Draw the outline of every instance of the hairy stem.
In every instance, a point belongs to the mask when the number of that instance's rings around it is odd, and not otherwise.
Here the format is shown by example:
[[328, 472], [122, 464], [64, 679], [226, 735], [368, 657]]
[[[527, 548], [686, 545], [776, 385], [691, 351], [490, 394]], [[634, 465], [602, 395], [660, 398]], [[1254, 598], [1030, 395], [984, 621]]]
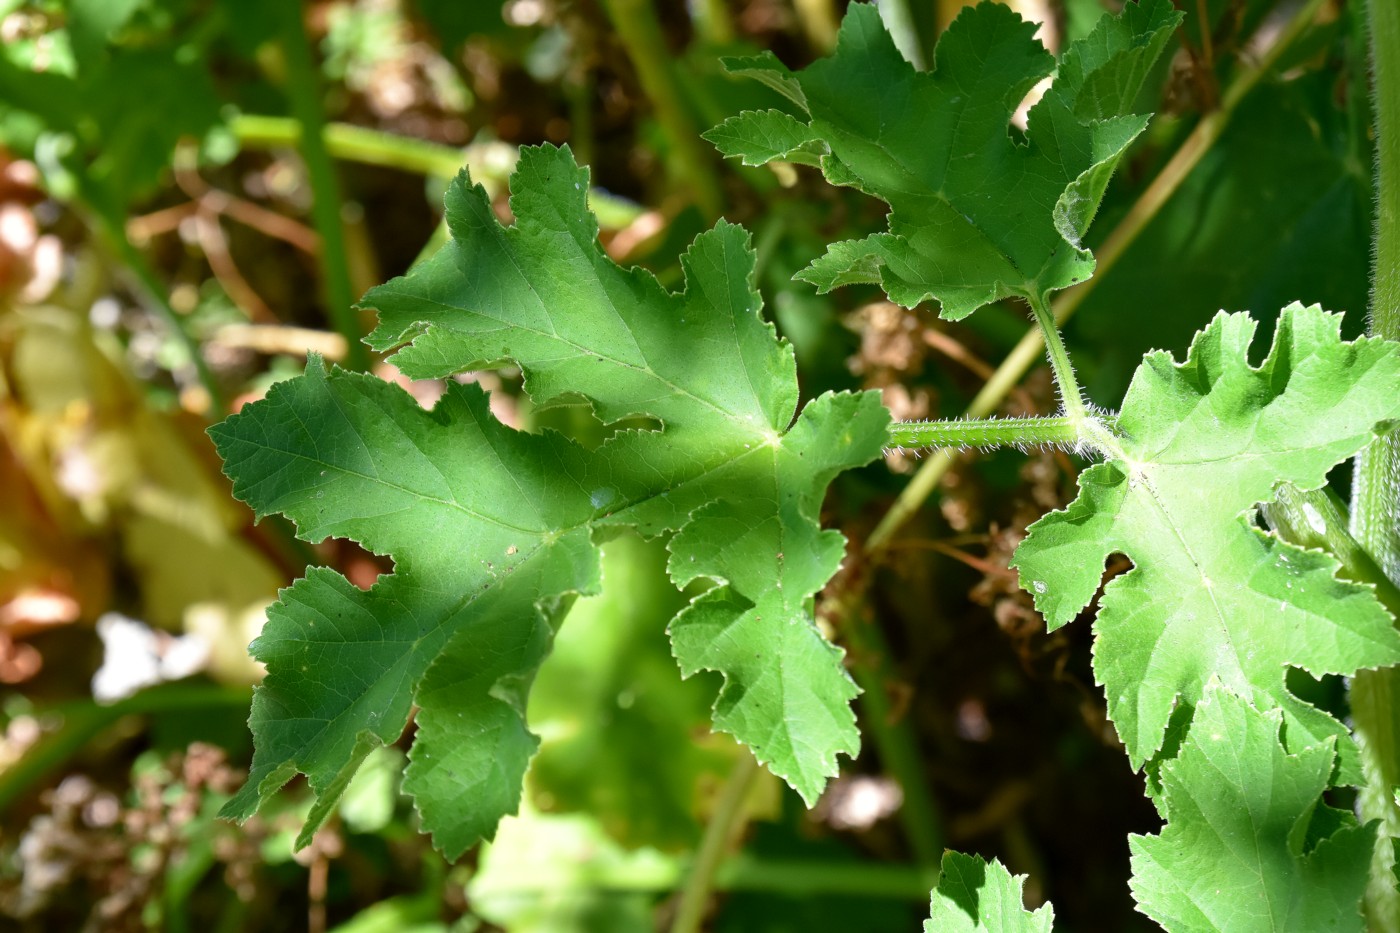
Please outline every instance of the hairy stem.
[[286, 86], [292, 111], [300, 125], [299, 143], [312, 193], [312, 219], [320, 239], [319, 257], [322, 293], [332, 325], [347, 341], [347, 362], [354, 370], [368, 369], [369, 355], [361, 341], [362, 333], [356, 312], [341, 216], [342, 197], [339, 183], [323, 137], [324, 118], [321, 100], [321, 85], [304, 25], [302, 5], [278, 3], [280, 39], [287, 65]]
[[700, 930], [718, 867], [734, 835], [744, 823], [748, 793], [759, 770], [758, 763], [747, 748], [743, 747], [720, 797], [717, 805], [707, 824], [701, 844], [681, 890], [674, 920], [670, 928], [671, 933], [696, 933]]
[[[1377, 154], [1375, 180], [1377, 211], [1369, 334], [1400, 341], [1400, 7], [1392, 0], [1372, 0], [1367, 6], [1371, 15], [1371, 43], [1374, 79], [1374, 102]], [[1400, 504], [1400, 436], [1395, 431], [1373, 443], [1359, 459], [1353, 515], [1359, 538], [1392, 580], [1400, 577], [1400, 522], [1396, 522]]]
[[[1067, 321], [1167, 202], [1225, 130], [1242, 100], [1272, 71], [1279, 57], [1308, 29], [1325, 0], [1309, 0], [1288, 23], [1257, 66], [1244, 70], [1229, 85], [1217, 110], [1205, 115], [1096, 251], [1096, 274], [1085, 282], [1058, 294], [1050, 306], [1057, 326]], [[867, 550], [874, 555], [884, 551], [900, 527], [918, 512], [953, 462], [952, 452], [944, 451], [926, 459], [867, 540]], [[1041, 356], [1042, 331], [1039, 326], [1030, 329], [975, 397], [965, 413], [971, 418], [984, 418], [994, 413], [1006, 396]]]
[[[1400, 5], [1392, 0], [1371, 0], [1366, 6], [1370, 30], [1376, 148], [1375, 184], [1377, 211], [1369, 332], [1376, 336], [1400, 341]], [[1400, 929], [1400, 897], [1393, 872], [1396, 844], [1400, 839], [1400, 809], [1395, 800], [1395, 787], [1400, 784], [1400, 672], [1394, 669], [1359, 672], [1353, 680], [1350, 695], [1353, 720], [1367, 783], [1358, 802], [1362, 818], [1382, 821], [1365, 900], [1366, 913], [1372, 929], [1392, 933]], [[1393, 431], [1372, 443], [1356, 460], [1351, 526], [1355, 538], [1392, 582], [1400, 582], [1400, 435]]]
[[1072, 419], [1065, 417], [1030, 417], [1026, 418], [1003, 418], [921, 422], [899, 422], [891, 425], [889, 447], [907, 449], [1024, 446], [1074, 446], [1080, 439], [1079, 428]]
[[1036, 323], [1040, 330], [1061, 399], [1061, 404], [1067, 420], [1077, 426], [1086, 422], [1089, 417], [1087, 408], [1054, 314], [1043, 296], [1031, 297], [1029, 303]]

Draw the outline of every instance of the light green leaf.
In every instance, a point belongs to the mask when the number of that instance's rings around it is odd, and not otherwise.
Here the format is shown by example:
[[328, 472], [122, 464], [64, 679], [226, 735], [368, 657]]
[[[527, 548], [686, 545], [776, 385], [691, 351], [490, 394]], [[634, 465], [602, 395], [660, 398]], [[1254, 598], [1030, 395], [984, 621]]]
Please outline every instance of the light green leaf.
[[542, 814], [527, 810], [518, 817], [504, 821], [497, 839], [482, 850], [479, 870], [472, 875], [466, 891], [475, 913], [511, 933], [647, 933], [656, 929], [654, 915], [655, 892], [675, 886], [684, 877], [681, 863], [650, 847], [627, 850], [611, 839], [590, 814]]
[[825, 144], [815, 137], [810, 127], [790, 115], [777, 110], [746, 111], [729, 119], [702, 135], [728, 157], [740, 157], [744, 165], [757, 166], [775, 160], [785, 160], [817, 166], [826, 150]]
[[[480, 390], [453, 383], [432, 413], [422, 411], [402, 389], [319, 365], [211, 431], [239, 495], [260, 514], [286, 513], [308, 540], [345, 536], [396, 560], [396, 570], [364, 593], [330, 571], [316, 571], [284, 593], [254, 651], [270, 668], [252, 714], [257, 750], [250, 782], [228, 806], [228, 814], [245, 818], [298, 770], [321, 798], [313, 815], [321, 818], [369, 749], [396, 740], [416, 703], [418, 731], [405, 784], [439, 846], [455, 857], [517, 805], [523, 769], [537, 743], [522, 720], [528, 688], [570, 594], [597, 592], [599, 563], [593, 533], [606, 526], [636, 526], [647, 534], [677, 531], [672, 553], [704, 552], [704, 561], [672, 557], [673, 579], [682, 584], [701, 575], [719, 584], [706, 594], [706, 624], [724, 646], [711, 646], [682, 615], [674, 647], [683, 670], [718, 669], [727, 679], [715, 719], [812, 802], [836, 767], [835, 754], [856, 752], [857, 739], [849, 703], [856, 690], [811, 617], [813, 596], [837, 568], [844, 541], [817, 524], [821, 497], [835, 473], [879, 456], [889, 418], [876, 393], [828, 395], [810, 405], [795, 423], [797, 388], [792, 351], [761, 318], [748, 237], [725, 222], [699, 237], [682, 259], [687, 289], [672, 295], [645, 271], [620, 269], [602, 252], [586, 202], [588, 179], [565, 148], [526, 148], [512, 182], [514, 226], [500, 225], [483, 190], [459, 176], [446, 198], [453, 240], [429, 262], [366, 296], [382, 320], [370, 340], [410, 376], [446, 376], [507, 359], [517, 362], [536, 405], [583, 397], [606, 423], [640, 415], [660, 429], [621, 431], [591, 452], [557, 434], [525, 435], [495, 421]], [[812, 685], [825, 692], [822, 704], [810, 702]]]
[[665, 632], [666, 622], [687, 603], [665, 575], [666, 552], [662, 543], [623, 534], [603, 545], [603, 591], [599, 596], [577, 600], [530, 693], [529, 720], [543, 740], [529, 771], [529, 788], [535, 800], [548, 800], [551, 812], [588, 812], [614, 840], [630, 848], [649, 845], [667, 848], [698, 845], [701, 833], [700, 813], [705, 780], [717, 787], [732, 768], [735, 754], [749, 754], [725, 736], [702, 740], [714, 692], [700, 680], [680, 681]]
[[[782, 131], [751, 114], [720, 127], [721, 150], [751, 163], [759, 157], [787, 158], [795, 140], [821, 139], [830, 152], [820, 162], [828, 181], [860, 189], [890, 204], [889, 232], [837, 244], [800, 276], [824, 291], [850, 282], [878, 280], [892, 300], [909, 307], [935, 297], [952, 321], [1007, 295], [1037, 298], [1089, 278], [1095, 264], [1081, 243], [1115, 165], [1147, 121], [1126, 111], [1181, 16], [1164, 0], [1147, 0], [1116, 17], [1104, 17], [1090, 35], [1067, 50], [1054, 85], [1031, 111], [1025, 143], [1017, 140], [1009, 126], [1011, 116], [1032, 86], [1052, 72], [1055, 61], [1033, 37], [1036, 28], [1002, 4], [986, 3], [964, 10], [940, 39], [933, 73], [918, 72], [902, 58], [873, 6], [853, 5], [844, 20], [835, 54], [793, 74], [772, 61], [745, 60], [730, 66], [794, 89], [789, 96], [810, 114], [810, 126], [783, 124]], [[750, 133], [747, 147], [733, 139], [741, 130]]]
[[1048, 904], [1029, 912], [1023, 906], [1022, 886], [1025, 876], [1012, 876], [999, 861], [985, 862], [979, 857], [948, 851], [942, 857], [940, 882], [931, 894], [930, 917], [923, 924], [924, 933], [974, 933], [979, 930], [994, 933], [1050, 933], [1053, 921], [1053, 909]]
[[1236, 933], [1312, 933], [1319, 930], [1363, 930], [1361, 906], [1374, 839], [1374, 826], [1358, 826], [1352, 814], [1328, 807], [1320, 800], [1336, 761], [1332, 738], [1290, 754], [1280, 736], [1284, 716], [1278, 711], [1261, 712], [1213, 680], [1199, 703], [1179, 756], [1162, 767], [1163, 802], [1167, 824], [1158, 836], [1129, 836], [1133, 874], [1130, 884], [1140, 909], [1170, 931], [1227, 930]]
[[1052, 629], [1070, 621], [1094, 597], [1107, 555], [1125, 553], [1135, 567], [1106, 586], [1095, 625], [1095, 674], [1106, 691], [1109, 711], [1136, 767], [1157, 753], [1174, 706], [1198, 704], [1211, 675], [1259, 708], [1282, 708], [1292, 736], [1312, 744], [1336, 736], [1346, 781], [1358, 778], [1354, 749], [1343, 724], [1287, 692], [1286, 668], [1344, 675], [1400, 662], [1400, 636], [1369, 588], [1336, 579], [1337, 561], [1320, 551], [1302, 551], [1254, 527], [1253, 510], [1282, 481], [1310, 490], [1324, 484], [1328, 470], [1369, 443], [1379, 422], [1400, 416], [1400, 347], [1381, 340], [1342, 341], [1339, 316], [1294, 304], [1283, 311], [1268, 358], [1255, 370], [1247, 358], [1256, 325], [1246, 314], [1220, 314], [1199, 334], [1183, 364], [1162, 352], [1148, 354], [1134, 378], [1118, 421], [1120, 451], [1081, 474], [1078, 499], [1032, 525], [1012, 563]]

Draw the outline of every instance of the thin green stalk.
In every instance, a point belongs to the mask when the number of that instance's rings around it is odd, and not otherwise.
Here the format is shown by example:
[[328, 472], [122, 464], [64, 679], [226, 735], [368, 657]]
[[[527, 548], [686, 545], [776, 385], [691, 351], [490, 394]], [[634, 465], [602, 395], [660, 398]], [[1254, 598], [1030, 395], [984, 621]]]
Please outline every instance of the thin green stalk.
[[[1225, 91], [1220, 108], [1204, 116], [1095, 252], [1096, 272], [1090, 280], [1058, 294], [1050, 306], [1057, 326], [1066, 322], [1153, 219], [1223, 133], [1240, 104], [1314, 20], [1325, 0], [1311, 0], [1293, 17], [1258, 65], [1239, 74]], [[895, 533], [921, 508], [955, 460], [952, 451], [943, 451], [926, 459], [866, 541], [866, 549], [873, 555], [886, 550]], [[1043, 343], [1041, 327], [1032, 327], [1001, 364], [965, 411], [968, 418], [984, 418], [991, 415], [1041, 355]]]
[[759, 770], [758, 763], [747, 748], [743, 748], [706, 827], [702, 842], [680, 894], [670, 933], [696, 933], [700, 930], [718, 867], [734, 836], [745, 820], [748, 793]]
[[735, 29], [732, 17], [724, 0], [700, 0], [691, 4], [693, 18], [697, 32], [708, 45], [725, 45], [733, 42], [735, 38]]
[[1077, 426], [1084, 424], [1089, 418], [1087, 407], [1058, 327], [1055, 316], [1043, 296], [1031, 297], [1029, 302], [1035, 321], [1040, 330], [1067, 420]]
[[[322, 128], [325, 148], [335, 158], [447, 179], [453, 178], [466, 162], [463, 149], [344, 123], [326, 123]], [[243, 145], [258, 148], [296, 146], [301, 138], [300, 122], [292, 118], [257, 115], [240, 115], [231, 122], [230, 129]]]
[[303, 20], [303, 6], [298, 3], [273, 4], [278, 13], [280, 37], [287, 65], [286, 83], [291, 109], [300, 126], [299, 143], [312, 192], [312, 220], [320, 238], [319, 256], [323, 299], [333, 326], [347, 341], [347, 362], [352, 369], [366, 370], [370, 357], [361, 341], [363, 335], [356, 312], [341, 217], [342, 197], [334, 166], [324, 140], [324, 118], [321, 99], [321, 85]]
[[839, 20], [833, 0], [794, 0], [794, 7], [801, 30], [815, 51], [821, 54], [829, 53], [835, 46], [839, 28]]
[[918, 422], [896, 422], [889, 430], [889, 447], [910, 449], [937, 448], [1057, 446], [1074, 446], [1080, 439], [1079, 428], [1072, 419], [1065, 417], [1027, 417]]
[[[323, 126], [322, 138], [330, 155], [338, 159], [422, 174], [429, 177], [450, 180], [465, 166], [469, 167], [472, 180], [493, 191], [506, 185], [513, 165], [507, 160], [471, 159], [471, 149], [460, 149], [344, 123], [330, 123]], [[230, 126], [242, 145], [252, 148], [274, 148], [296, 146], [301, 136], [297, 119], [259, 115], [242, 115], [234, 119]], [[624, 228], [644, 212], [635, 203], [592, 187], [589, 192], [589, 205], [596, 215], [602, 228], [610, 230]]]
[[690, 191], [703, 214], [712, 218], [720, 216], [722, 202], [720, 181], [710, 149], [703, 147], [671, 64], [665, 39], [650, 0], [603, 0], [603, 6], [637, 73], [642, 86], [666, 135], [672, 156], [675, 181]]
[[[927, 457], [867, 539], [865, 549], [868, 554], [879, 555], [887, 548], [895, 532], [920, 509], [954, 461], [956, 452], [951, 449], [942, 449]], [[966, 410], [966, 416], [973, 419], [985, 418], [993, 413], [1035, 361], [1042, 358], [1043, 341], [1039, 327], [1034, 327], [1027, 333], [978, 392]]]
[[[1400, 4], [1392, 0], [1373, 0], [1365, 5], [1369, 18], [1376, 147], [1375, 185], [1377, 208], [1369, 331], [1374, 336], [1400, 340]], [[1392, 933], [1400, 929], [1400, 897], [1393, 872], [1396, 845], [1400, 840], [1400, 809], [1394, 797], [1400, 782], [1400, 670], [1360, 671], [1352, 682], [1350, 695], [1353, 720], [1367, 783], [1358, 801], [1361, 818], [1382, 820], [1364, 906], [1372, 929]], [[1360, 546], [1368, 552], [1391, 581], [1400, 583], [1400, 436], [1395, 431], [1371, 444], [1356, 461], [1351, 529]]]

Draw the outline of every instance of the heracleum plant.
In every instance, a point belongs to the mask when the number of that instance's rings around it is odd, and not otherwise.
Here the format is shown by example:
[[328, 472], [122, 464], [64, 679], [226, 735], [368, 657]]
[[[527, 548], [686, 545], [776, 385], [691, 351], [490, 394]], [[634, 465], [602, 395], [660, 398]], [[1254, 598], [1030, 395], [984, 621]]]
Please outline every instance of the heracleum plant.
[[[432, 259], [363, 298], [380, 320], [367, 342], [411, 378], [439, 378], [510, 362], [535, 406], [584, 397], [602, 423], [650, 418], [590, 449], [558, 433], [524, 434], [495, 420], [479, 387], [453, 382], [431, 412], [385, 381], [310, 361], [306, 371], [211, 430], [237, 494], [259, 514], [286, 514], [308, 541], [349, 537], [396, 564], [367, 592], [320, 568], [284, 591], [253, 651], [269, 671], [253, 702], [254, 767], [225, 814], [244, 820], [299, 771], [318, 797], [299, 842], [307, 843], [370, 750], [398, 740], [415, 708], [417, 726], [404, 783], [438, 849], [456, 859], [518, 807], [523, 776], [537, 743], [523, 716], [531, 681], [573, 596], [599, 591], [599, 542], [619, 528], [668, 538], [673, 583], [712, 582], [668, 627], [682, 676], [709, 669], [724, 676], [712, 720], [812, 804], [860, 743], [842, 654], [813, 623], [814, 598], [841, 564], [846, 541], [817, 521], [831, 479], [893, 448], [1065, 446], [1097, 461], [1080, 476], [1078, 498], [1032, 525], [1012, 564], [1051, 629], [1070, 623], [1098, 594], [1093, 668], [1131, 765], [1144, 770], [1164, 829], [1131, 839], [1133, 893], [1141, 910], [1170, 930], [1357, 930], [1380, 825], [1324, 803], [1328, 788], [1371, 785], [1368, 816], [1385, 816], [1395, 762], [1362, 753], [1349, 726], [1288, 691], [1287, 670], [1351, 676], [1400, 664], [1400, 636], [1381, 597], [1393, 593], [1321, 492], [1330, 469], [1364, 449], [1400, 415], [1400, 345], [1375, 336], [1343, 341], [1338, 315], [1292, 304], [1252, 364], [1257, 325], [1247, 314], [1217, 314], [1180, 359], [1164, 351], [1146, 355], [1116, 413], [1087, 404], [1051, 310], [1051, 295], [1090, 278], [1096, 263], [1082, 242], [1116, 164], [1149, 121], [1129, 108], [1181, 17], [1166, 0], [1147, 0], [1103, 21], [1055, 62], [1016, 13], [993, 3], [966, 9], [940, 39], [933, 70], [919, 73], [901, 57], [873, 6], [852, 5], [833, 56], [795, 73], [770, 54], [725, 63], [786, 95], [794, 111], [743, 112], [705, 135], [729, 157], [806, 164], [889, 205], [888, 231], [834, 244], [798, 276], [823, 290], [870, 282], [906, 308], [925, 303], [953, 321], [1003, 298], [1023, 301], [1043, 333], [1062, 406], [1054, 417], [893, 424], [877, 393], [827, 393], [799, 408], [794, 350], [762, 319], [749, 234], [727, 221], [700, 235], [683, 256], [684, 287], [670, 293], [645, 271], [620, 268], [603, 253], [587, 203], [588, 177], [566, 148], [525, 148], [511, 183], [513, 224], [499, 223], [484, 191], [461, 174], [445, 196], [451, 239]], [[1052, 910], [1022, 911], [1019, 884], [998, 864], [949, 853], [926, 929], [1049, 929]], [[1381, 265], [1395, 256], [1399, 218], [1383, 208], [1398, 167], [1381, 92]], [[1379, 861], [1368, 905], [1376, 928], [1393, 928], [1395, 879]], [[1381, 270], [1374, 325], [1392, 337], [1400, 293]], [[1036, 82], [1055, 74], [1021, 137], [1007, 131], [1012, 113]], [[1372, 479], [1365, 507], [1394, 523], [1394, 496]], [[1400, 12], [1377, 0], [1377, 35], [1400, 39]], [[1099, 591], [1106, 558], [1123, 553], [1134, 567]]]

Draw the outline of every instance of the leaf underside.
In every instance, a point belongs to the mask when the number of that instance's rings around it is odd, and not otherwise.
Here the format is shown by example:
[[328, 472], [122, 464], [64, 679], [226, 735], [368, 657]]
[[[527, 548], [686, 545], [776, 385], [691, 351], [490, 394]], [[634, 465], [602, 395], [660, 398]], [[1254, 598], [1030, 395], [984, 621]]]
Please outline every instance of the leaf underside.
[[1162, 802], [1167, 824], [1158, 836], [1129, 836], [1133, 876], [1129, 882], [1140, 909], [1170, 931], [1227, 930], [1243, 933], [1310, 933], [1317, 930], [1364, 930], [1360, 906], [1375, 836], [1375, 825], [1359, 826], [1352, 814], [1321, 802], [1336, 760], [1333, 738], [1290, 753], [1298, 741], [1284, 728], [1280, 711], [1261, 712], [1213, 680], [1199, 703], [1180, 754], [1162, 768]]
[[526, 435], [496, 421], [481, 390], [449, 380], [444, 398], [428, 413], [396, 386], [310, 361], [306, 372], [211, 430], [236, 493], [260, 515], [285, 513], [308, 541], [347, 537], [395, 560], [395, 570], [364, 592], [330, 570], [316, 570], [284, 592], [253, 652], [269, 669], [251, 713], [257, 751], [249, 781], [224, 812], [245, 819], [296, 772], [305, 773], [319, 800], [300, 841], [306, 842], [367, 752], [400, 736], [415, 705], [417, 730], [405, 783], [438, 847], [454, 858], [517, 808], [522, 776], [536, 744], [523, 719], [527, 691], [571, 595], [598, 592], [597, 532], [629, 525], [648, 535], [672, 532], [670, 574], [679, 587], [701, 577], [715, 582], [671, 623], [672, 645], [683, 673], [714, 669], [725, 677], [713, 718], [812, 803], [836, 768], [836, 756], [859, 748], [850, 702], [857, 693], [836, 650], [813, 625], [812, 600], [843, 559], [844, 539], [818, 525], [820, 502], [833, 476], [880, 455], [889, 418], [876, 393], [822, 395], [798, 413], [793, 351], [763, 322], [753, 280], [754, 254], [743, 229], [723, 222], [698, 238], [683, 258], [685, 290], [669, 294], [645, 271], [620, 269], [602, 252], [586, 201], [588, 178], [566, 148], [526, 148], [512, 181], [514, 225], [500, 225], [484, 191], [459, 175], [445, 199], [453, 241], [411, 273], [369, 292], [363, 303], [380, 311], [380, 325], [367, 341], [413, 378], [446, 377], [510, 359], [525, 373], [525, 390], [538, 407], [582, 395], [605, 424], [640, 415], [661, 423], [660, 431], [622, 430], [591, 451], [558, 434]]
[[1283, 310], [1268, 357], [1255, 369], [1247, 357], [1256, 326], [1247, 315], [1222, 313], [1197, 336], [1184, 363], [1161, 351], [1147, 355], [1132, 381], [1119, 420], [1122, 453], [1081, 473], [1079, 497], [1033, 524], [1012, 563], [1052, 629], [1070, 621], [1095, 596], [1107, 556], [1124, 553], [1135, 566], [1105, 587], [1095, 623], [1094, 670], [1107, 695], [1109, 712], [1135, 767], [1157, 755], [1176, 704], [1198, 704], [1212, 675], [1259, 709], [1282, 709], [1291, 740], [1315, 745], [1332, 736], [1338, 744], [1344, 783], [1360, 779], [1355, 748], [1343, 723], [1292, 695], [1284, 685], [1288, 667], [1341, 676], [1400, 662], [1400, 636], [1370, 588], [1336, 579], [1338, 562], [1324, 552], [1301, 550], [1254, 526], [1255, 504], [1269, 500], [1280, 481], [1308, 490], [1322, 486], [1330, 468], [1365, 447], [1383, 421], [1400, 417], [1400, 354], [1392, 342], [1363, 338], [1349, 344], [1340, 337], [1340, 316], [1295, 304]]
[[1081, 244], [1115, 166], [1148, 119], [1128, 112], [1138, 90], [1181, 17], [1167, 0], [1148, 0], [1101, 19], [1090, 35], [1072, 44], [1061, 60], [1054, 83], [1030, 112], [1024, 141], [1010, 126], [1012, 115], [1035, 84], [1057, 70], [1053, 57], [1032, 37], [1037, 28], [1003, 4], [985, 3], [964, 9], [938, 41], [934, 70], [919, 73], [901, 56], [874, 6], [852, 5], [842, 25], [835, 54], [798, 72], [789, 71], [772, 55], [725, 61], [732, 72], [756, 77], [788, 96], [808, 120], [775, 111], [741, 113], [704, 135], [726, 154], [753, 166], [777, 159], [819, 163], [828, 182], [857, 188], [890, 204], [889, 231], [835, 245], [799, 275], [823, 291], [857, 282], [879, 283], [892, 300], [910, 308], [931, 297], [939, 301], [943, 318], [958, 320], [985, 304], [1013, 295], [1035, 299], [1089, 278], [1095, 263]]
[[924, 933], [975, 933], [982, 930], [991, 933], [1051, 933], [1054, 910], [1047, 904], [1033, 911], [1024, 909], [1022, 889], [1025, 876], [1012, 876], [999, 861], [986, 862], [978, 857], [947, 850], [942, 858], [939, 885], [931, 892], [930, 917], [923, 924]]

